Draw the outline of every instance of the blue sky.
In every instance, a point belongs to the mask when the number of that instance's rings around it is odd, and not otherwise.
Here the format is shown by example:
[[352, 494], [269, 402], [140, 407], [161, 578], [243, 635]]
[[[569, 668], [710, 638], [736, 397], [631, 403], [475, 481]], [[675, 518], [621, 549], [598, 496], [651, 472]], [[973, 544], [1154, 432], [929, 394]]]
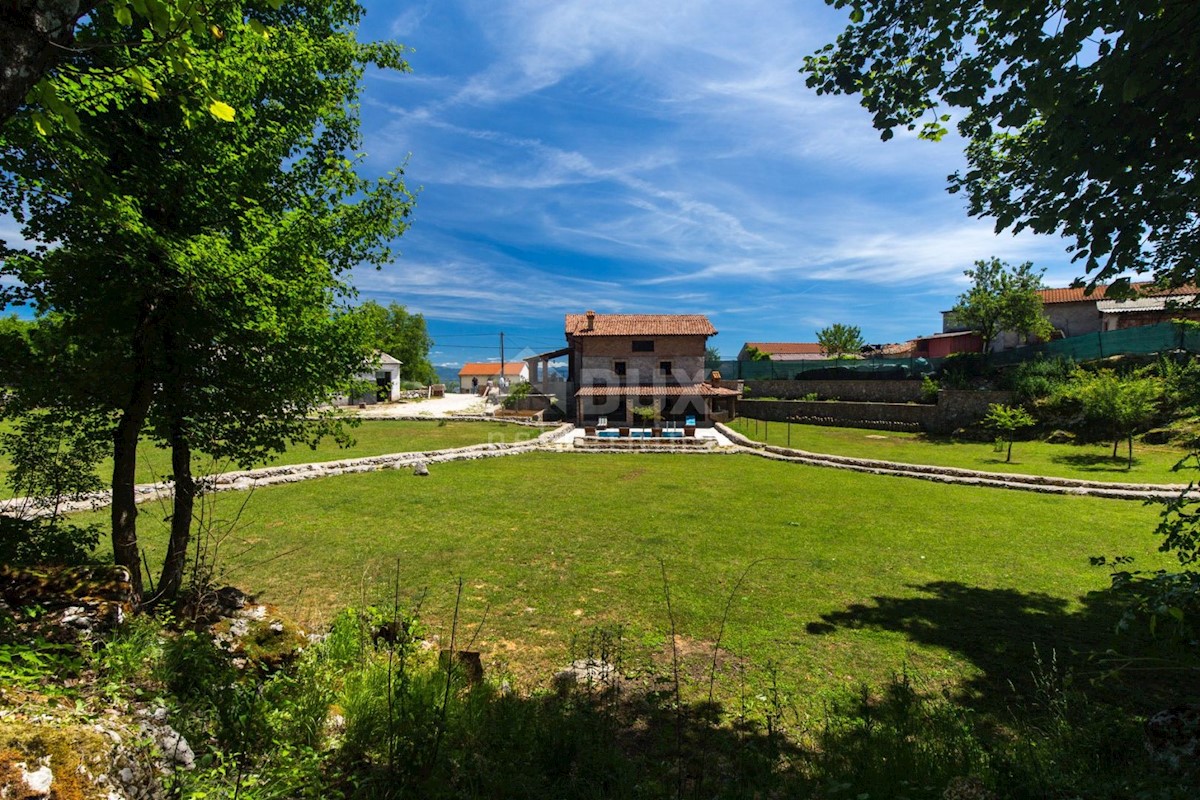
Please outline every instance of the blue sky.
[[355, 278], [363, 297], [401, 303], [425, 316], [437, 343], [431, 357], [436, 365], [499, 359], [497, 332], [506, 332], [507, 357], [561, 347], [564, 313], [705, 313], [720, 331], [714, 342], [725, 357], [733, 357], [744, 341], [813, 341], [816, 330], [835, 321], [859, 326], [869, 342], [899, 341], [940, 329], [940, 315], [966, 286], [961, 272], [982, 257], [1035, 261], [1051, 285], [1065, 285], [1077, 275], [1059, 238], [994, 235], [990, 221], [968, 219], [963, 198], [945, 193], [945, 177], [962, 165], [961, 141], [924, 142], [904, 133], [884, 144], [854, 99], [817, 97], [798, 72], [805, 56], [835, 37], [845, 17], [817, 0], [745, 0], [736, 4], [701, 0], [437, 0], [401, 4], [368, 0], [363, 39], [391, 38], [409, 46], [412, 74], [369, 73], [363, 94], [364, 172], [379, 175], [406, 162], [407, 183], [421, 190], [411, 228], [399, 241], [397, 262], [381, 271], [359, 271]]

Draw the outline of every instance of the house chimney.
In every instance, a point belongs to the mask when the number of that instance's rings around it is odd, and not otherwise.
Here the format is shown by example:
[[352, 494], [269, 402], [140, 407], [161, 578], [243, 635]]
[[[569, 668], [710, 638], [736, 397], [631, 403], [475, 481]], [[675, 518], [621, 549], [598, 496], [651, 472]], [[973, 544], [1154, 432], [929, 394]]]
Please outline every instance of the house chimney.
[[595, 312], [591, 310], [586, 312], [587, 324], [585, 330], [588, 331], [594, 331], [594, 326]]

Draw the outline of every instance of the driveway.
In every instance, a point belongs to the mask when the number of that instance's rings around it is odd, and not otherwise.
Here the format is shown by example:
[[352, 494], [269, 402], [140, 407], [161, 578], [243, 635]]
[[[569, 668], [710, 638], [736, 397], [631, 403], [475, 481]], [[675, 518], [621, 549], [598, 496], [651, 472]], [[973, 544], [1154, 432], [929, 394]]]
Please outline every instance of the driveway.
[[443, 397], [424, 400], [370, 405], [365, 409], [350, 409], [361, 417], [369, 419], [418, 417], [419, 418], [436, 418], [469, 414], [474, 415], [491, 415], [497, 406], [484, 403], [483, 399], [471, 394], [448, 394]]

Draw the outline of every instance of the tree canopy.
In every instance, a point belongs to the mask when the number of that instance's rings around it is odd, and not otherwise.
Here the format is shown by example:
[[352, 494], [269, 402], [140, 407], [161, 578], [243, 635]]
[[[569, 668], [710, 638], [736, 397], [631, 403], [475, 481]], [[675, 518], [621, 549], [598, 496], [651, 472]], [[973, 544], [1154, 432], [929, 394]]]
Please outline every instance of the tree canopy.
[[[36, 249], [7, 256], [1, 272], [16, 279], [8, 298], [32, 302], [41, 316], [21, 390], [24, 405], [101, 412], [113, 422], [113, 538], [115, 561], [130, 568], [138, 588], [141, 573], [133, 489], [138, 439], [146, 431], [171, 448], [175, 498], [171, 539], [159, 591], [168, 596], [179, 587], [197, 487], [190, 472], [196, 450], [243, 466], [335, 429], [335, 421], [317, 412], [370, 358], [368, 328], [349, 306], [352, 290], [344, 277], [356, 264], [382, 265], [390, 259], [390, 240], [404, 231], [412, 201], [398, 173], [370, 182], [358, 177], [351, 157], [360, 143], [355, 101], [365, 66], [404, 68], [399, 45], [358, 43], [353, 32], [363, 10], [352, 0], [297, 0], [276, 12], [269, 3], [245, 7], [266, 37], [247, 26], [231, 32], [218, 44], [198, 39], [193, 56], [211, 84], [247, 111], [232, 125], [211, 118], [196, 120], [177, 104], [142, 104], [81, 117], [79, 131], [46, 138], [29, 117], [10, 120], [0, 153], [0, 196]], [[129, 27], [112, 16], [88, 31], [99, 40], [123, 41]], [[102, 63], [126, 64], [133, 55], [118, 47], [89, 50]], [[168, 90], [179, 77], [166, 71], [152, 76]]]
[[835, 323], [816, 332], [817, 341], [827, 358], [838, 359], [858, 355], [865, 344], [859, 327], [839, 323]]
[[1200, 157], [1200, 92], [1200, 5], [1190, 0], [1065, 0], [1059, 3], [999, 3], [982, 0], [912, 3], [889, 0], [825, 0], [831, 6], [850, 9], [850, 24], [837, 40], [804, 60], [808, 85], [823, 94], [857, 94], [886, 141], [897, 128], [918, 129], [924, 138], [941, 139], [952, 120], [966, 143], [968, 170], [949, 176], [949, 190], [966, 194], [971, 215], [995, 218], [996, 229], [1065, 235], [1092, 284], [1117, 279], [1108, 294], [1115, 297], [1128, 289], [1127, 271], [1151, 272], [1156, 280], [1171, 286], [1200, 283], [1200, 185], [1195, 178]]
[[979, 333], [983, 341], [983, 351], [988, 353], [1000, 332], [1011, 331], [1022, 336], [1034, 335], [1040, 338], [1050, 338], [1051, 326], [1043, 311], [1043, 303], [1038, 291], [1041, 287], [1041, 271], [1035, 271], [1031, 262], [1026, 262], [1014, 268], [996, 258], [976, 262], [974, 268], [963, 272], [973, 281], [970, 289], [959, 297], [951, 313], [959, 324]]
[[[45, 135], [61, 124], [78, 131], [78, 115], [99, 113], [131, 102], [159, 100], [163, 74], [177, 79], [168, 94], [186, 110], [207, 110], [220, 119], [231, 120], [236, 110], [216, 94], [195, 57], [198, 44], [210, 47], [246, 25], [259, 35], [267, 34], [256, 17], [242, 18], [243, 4], [237, 0], [213, 0], [204, 3], [185, 0], [11, 0], [0, 5], [0, 123], [17, 113], [27, 112]], [[120, 48], [126, 56], [119, 63], [95, 58], [92, 49]], [[95, 31], [110, 27], [114, 22], [132, 34], [120, 40], [95, 36]], [[266, 6], [278, 9], [284, 0], [264, 0]]]
[[429, 336], [423, 314], [411, 313], [404, 306], [394, 302], [385, 307], [373, 301], [368, 301], [358, 308], [368, 326], [375, 349], [386, 353], [401, 361], [400, 377], [404, 380], [413, 381], [428, 385], [439, 382], [438, 375], [428, 356], [434, 340]]

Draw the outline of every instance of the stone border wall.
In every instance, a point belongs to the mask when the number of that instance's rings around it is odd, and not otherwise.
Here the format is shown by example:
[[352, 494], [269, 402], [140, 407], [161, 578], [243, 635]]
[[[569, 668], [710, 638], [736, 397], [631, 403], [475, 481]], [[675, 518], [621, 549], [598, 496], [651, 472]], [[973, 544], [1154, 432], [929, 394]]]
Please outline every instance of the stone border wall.
[[786, 400], [796, 400], [815, 392], [821, 400], [830, 400], [889, 403], [904, 403], [920, 401], [922, 382], [918, 380], [746, 380], [745, 387], [751, 391], [746, 400], [758, 397], [771, 397]]
[[[574, 429], [574, 424], [564, 423], [528, 441], [513, 443], [489, 443], [432, 451], [400, 453], [323, 462], [276, 466], [205, 476], [197, 480], [203, 494], [222, 491], [246, 490], [264, 486], [292, 483], [323, 477], [414, 467], [418, 462], [429, 464], [481, 459], [523, 453], [545, 448], [555, 440]], [[135, 500], [138, 504], [173, 496], [173, 485], [170, 481], [152, 484], [139, 484], [135, 489]], [[111, 491], [97, 493], [81, 500], [59, 505], [59, 512], [96, 510], [111, 503]], [[19, 512], [27, 502], [23, 497], [0, 503], [0, 514]]]
[[836, 401], [765, 400], [744, 399], [739, 404], [740, 415], [754, 419], [782, 422], [789, 420], [811, 424], [890, 430], [921, 431], [938, 434], [947, 434], [976, 422], [984, 416], [990, 404], [1012, 402], [1012, 394], [1008, 392], [939, 390], [937, 404]]

